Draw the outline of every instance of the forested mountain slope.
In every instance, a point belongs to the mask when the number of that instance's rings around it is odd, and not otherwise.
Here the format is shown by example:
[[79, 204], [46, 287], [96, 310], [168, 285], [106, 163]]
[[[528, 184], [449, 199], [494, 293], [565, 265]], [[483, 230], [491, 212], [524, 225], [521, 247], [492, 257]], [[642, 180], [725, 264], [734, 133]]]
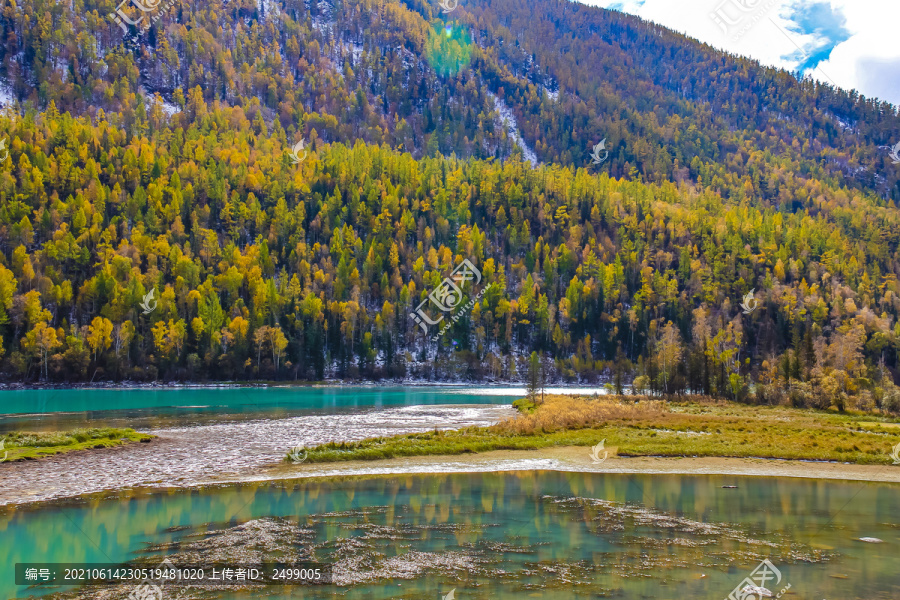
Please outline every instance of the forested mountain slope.
[[[10, 157], [0, 164], [0, 332], [3, 338], [2, 370], [10, 379], [295, 378], [412, 376], [522, 378], [531, 351], [546, 356], [555, 377], [571, 380], [610, 379], [670, 392], [691, 389], [731, 397], [774, 400], [786, 392], [798, 403], [895, 407], [900, 325], [898, 170], [881, 147], [900, 136], [898, 109], [718, 53], [689, 39], [617, 13], [561, 2], [468, 2], [446, 16], [431, 4], [379, 2], [212, 2], [171, 7], [148, 32], [124, 32], [107, 18], [115, 4], [28, 0], [3, 8], [2, 71], [19, 103], [0, 119]], [[440, 336], [425, 333], [409, 315], [466, 258], [484, 275], [463, 289], [475, 302]], [[609, 159], [593, 165], [588, 152], [605, 137]], [[513, 114], [524, 153], [498, 116]], [[755, 288], [759, 307], [745, 315], [739, 303]]]
[[296, 0], [281, 3], [238, 0], [184, 3], [159, 12], [159, 18], [146, 34], [133, 26], [127, 35], [107, 17], [118, 6], [113, 2], [22, 0], [3, 9], [0, 67], [17, 97], [81, 114], [120, 112], [124, 129], [139, 132], [153, 92], [181, 108], [192, 93], [244, 109], [245, 114], [307, 136], [314, 130], [325, 141], [386, 143], [420, 156], [441, 153], [473, 158], [506, 157], [510, 151], [492, 94], [513, 111], [525, 141], [541, 162], [587, 167], [591, 147], [606, 137], [611, 156], [606, 167], [615, 176], [640, 176], [653, 181], [690, 178], [732, 197], [748, 196], [797, 209], [809, 202], [802, 183], [814, 178], [830, 186], [870, 190], [899, 201], [898, 170], [892, 166], [885, 147], [900, 142], [900, 119], [896, 107], [809, 81], [797, 82], [790, 74], [722, 53], [631, 16], [564, 1], [468, 0], [446, 16], [437, 4], [371, 0], [307, 3]]

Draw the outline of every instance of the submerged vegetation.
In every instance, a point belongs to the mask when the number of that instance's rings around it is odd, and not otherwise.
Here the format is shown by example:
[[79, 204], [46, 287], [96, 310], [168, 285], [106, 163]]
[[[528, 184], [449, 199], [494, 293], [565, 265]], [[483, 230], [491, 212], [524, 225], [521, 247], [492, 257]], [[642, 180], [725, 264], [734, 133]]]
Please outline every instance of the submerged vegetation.
[[326, 462], [350, 460], [370, 460], [429, 455], [454, 455], [500, 450], [533, 450], [557, 446], [593, 446], [604, 440], [607, 450], [620, 456], [684, 456], [747, 457], [836, 461], [860, 464], [891, 464], [890, 454], [893, 446], [900, 443], [900, 427], [895, 420], [869, 414], [853, 414], [782, 407], [751, 407], [731, 402], [700, 398], [669, 403], [629, 397], [574, 398], [567, 396], [548, 396], [543, 403], [531, 410], [520, 404], [521, 414], [490, 427], [476, 427], [453, 431], [440, 431], [368, 439], [357, 442], [325, 444], [309, 449], [307, 462]]
[[130, 428], [116, 428], [106, 427], [78, 429], [62, 432], [10, 432], [0, 437], [3, 447], [0, 451], [0, 460], [6, 454], [4, 462], [39, 458], [79, 450], [115, 447], [132, 442], [149, 442], [154, 436], [137, 432]]

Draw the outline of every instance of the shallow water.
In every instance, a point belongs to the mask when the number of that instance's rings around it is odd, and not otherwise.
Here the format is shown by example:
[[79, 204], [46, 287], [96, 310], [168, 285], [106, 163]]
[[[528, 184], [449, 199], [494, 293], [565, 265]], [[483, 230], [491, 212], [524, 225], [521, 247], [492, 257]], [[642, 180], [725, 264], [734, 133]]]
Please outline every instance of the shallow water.
[[[776, 591], [790, 583], [787, 599], [872, 600], [900, 597], [900, 569], [896, 559], [900, 535], [900, 486], [892, 484], [768, 478], [728, 477], [739, 489], [722, 489], [723, 478], [711, 476], [637, 476], [543, 472], [420, 475], [284, 481], [124, 495], [0, 510], [0, 591], [3, 597], [32, 593], [10, 585], [15, 561], [104, 562], [131, 560], [150, 547], [154, 564], [163, 554], [218, 559], [261, 559], [273, 556], [310, 556], [334, 563], [338, 585], [300, 589], [268, 588], [229, 593], [206, 590], [207, 598], [347, 598], [372, 600], [438, 598], [455, 588], [455, 599], [572, 598], [724, 598], [767, 557], [783, 574]], [[65, 597], [125, 598], [128, 588], [107, 588]], [[883, 544], [860, 543], [859, 537], [881, 537]]]
[[63, 498], [88, 493], [139, 486], [183, 486], [209, 481], [213, 476], [237, 479], [264, 467], [280, 465], [289, 449], [298, 446], [309, 447], [333, 441], [353, 441], [367, 438], [441, 429], [489, 425], [514, 414], [512, 407], [493, 405], [441, 405], [361, 409], [342, 408], [334, 412], [310, 411], [288, 418], [275, 418], [270, 415], [233, 415], [226, 418], [210, 415], [197, 415], [189, 419], [172, 417], [147, 418], [139, 422], [106, 418], [109, 424], [132, 427], [159, 436], [149, 444], [131, 444], [121, 447], [70, 453], [48, 459], [0, 464], [0, 505]]
[[514, 413], [508, 403], [524, 394], [511, 387], [423, 386], [389, 387], [379, 386], [274, 386], [266, 387], [157, 388], [0, 391], [0, 419], [0, 434], [12, 430], [51, 431], [87, 427], [129, 427], [158, 436], [152, 443], [74, 453], [43, 460], [0, 464], [0, 505], [72, 497], [80, 494], [139, 486], [174, 486], [191, 485], [217, 478], [239, 479], [258, 469], [280, 464], [289, 448], [431, 430], [490, 425]]

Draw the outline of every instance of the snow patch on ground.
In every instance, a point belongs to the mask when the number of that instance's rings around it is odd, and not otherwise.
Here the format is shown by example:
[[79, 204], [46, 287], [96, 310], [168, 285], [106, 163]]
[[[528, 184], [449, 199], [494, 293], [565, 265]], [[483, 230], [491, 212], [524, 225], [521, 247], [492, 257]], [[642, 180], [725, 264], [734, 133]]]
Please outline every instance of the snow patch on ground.
[[181, 110], [175, 105], [169, 102], [164, 99], [161, 99], [161, 107], [163, 111], [166, 115], [170, 117], [177, 113]]
[[844, 131], [853, 132], [857, 129], [850, 123], [842, 119], [836, 115], [832, 113], [830, 115]]
[[274, 3], [270, 0], [257, 0], [257, 5], [258, 9], [264, 17], [270, 14], [271, 7]]
[[312, 19], [312, 25], [313, 29], [323, 34], [326, 40], [332, 39], [335, 21], [334, 12], [334, 4], [326, 0], [320, 0], [316, 3], [319, 14]]
[[180, 109], [172, 103], [167, 101], [163, 96], [155, 93], [150, 93], [147, 89], [140, 85], [139, 90], [144, 97], [146, 106], [151, 107], [155, 103], [159, 101], [162, 111], [169, 117], [181, 111]]
[[334, 5], [333, 1], [327, 0], [318, 0], [317, 6], [320, 12], [324, 15], [327, 20], [332, 21], [334, 20]]
[[16, 99], [12, 86], [7, 81], [0, 80], [0, 106], [11, 106], [15, 103]]
[[352, 55], [354, 64], [358, 64], [360, 58], [364, 51], [364, 47], [360, 44], [352, 42], [337, 41], [337, 47], [340, 57], [343, 57], [348, 55]]
[[493, 102], [499, 116], [499, 121], [506, 130], [509, 136], [522, 151], [525, 158], [533, 167], [537, 167], [539, 162], [535, 153], [527, 144], [520, 134], [515, 116], [511, 110], [501, 99], [491, 92], [486, 92]]

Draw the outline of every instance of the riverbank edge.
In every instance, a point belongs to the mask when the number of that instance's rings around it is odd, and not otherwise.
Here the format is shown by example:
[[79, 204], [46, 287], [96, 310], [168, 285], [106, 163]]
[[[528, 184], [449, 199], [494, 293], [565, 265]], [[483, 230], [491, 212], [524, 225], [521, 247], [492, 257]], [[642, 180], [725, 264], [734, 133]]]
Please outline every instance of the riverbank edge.
[[453, 473], [471, 473], [536, 470], [596, 474], [691, 475], [773, 477], [891, 483], [900, 483], [900, 465], [866, 464], [753, 457], [723, 457], [609, 456], [600, 463], [595, 462], [590, 449], [582, 446], [554, 446], [535, 450], [497, 450], [465, 455], [433, 455], [382, 459], [377, 461], [357, 460], [328, 463], [288, 464], [270, 467], [242, 477], [208, 480], [209, 484], [274, 481], [295, 479], [377, 475], [384, 476], [400, 476]]
[[738, 493], [742, 486], [734, 477], [775, 478], [833, 481], [863, 484], [900, 484], [900, 466], [858, 465], [832, 462], [753, 458], [643, 456], [639, 457], [610, 457], [601, 464], [594, 464], [584, 447], [551, 447], [523, 456], [524, 451], [502, 450], [458, 457], [437, 456], [403, 457], [378, 461], [378, 466], [373, 467], [373, 461], [348, 461], [337, 464], [304, 464], [268, 467], [236, 477], [226, 475], [181, 486], [140, 486], [126, 489], [111, 489], [58, 499], [0, 504], [0, 515], [49, 506], [59, 506], [126, 496], [131, 497], [228, 488], [233, 486], [301, 483], [307, 480], [355, 481], [372, 478], [392, 478], [437, 475], [471, 475], [488, 473], [553, 472], [583, 475], [709, 476], [721, 478], [721, 488]]

